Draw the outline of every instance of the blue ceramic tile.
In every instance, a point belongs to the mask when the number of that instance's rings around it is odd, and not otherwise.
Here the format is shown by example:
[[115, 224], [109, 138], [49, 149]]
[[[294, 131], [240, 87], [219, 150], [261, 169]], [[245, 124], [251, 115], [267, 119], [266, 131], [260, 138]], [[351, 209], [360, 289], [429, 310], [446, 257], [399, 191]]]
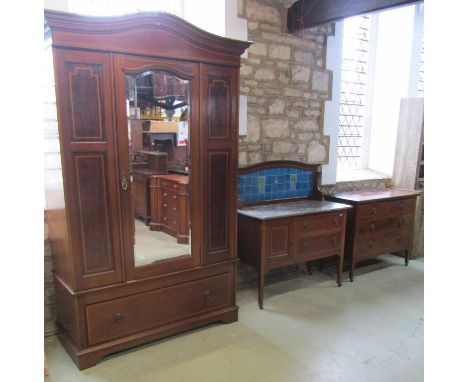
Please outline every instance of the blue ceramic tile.
[[271, 184], [267, 184], [265, 187], [265, 192], [267, 193], [272, 191], [272, 186]]
[[246, 186], [245, 189], [245, 194], [247, 195], [252, 193], [252, 186]]

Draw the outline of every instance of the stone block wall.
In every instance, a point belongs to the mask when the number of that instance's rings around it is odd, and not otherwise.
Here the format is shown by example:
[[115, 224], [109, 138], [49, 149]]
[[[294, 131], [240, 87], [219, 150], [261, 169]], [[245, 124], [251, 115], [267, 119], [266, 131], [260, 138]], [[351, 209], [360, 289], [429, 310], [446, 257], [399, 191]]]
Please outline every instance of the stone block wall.
[[248, 58], [242, 58], [240, 88], [241, 94], [247, 95], [248, 109], [248, 118], [247, 135], [240, 137], [239, 148], [239, 163], [240, 167], [268, 160], [286, 159], [312, 163], [328, 163], [329, 137], [323, 134], [323, 101], [331, 98], [331, 89], [332, 73], [325, 68], [326, 48], [326, 36], [333, 33], [332, 25], [326, 25], [304, 31], [301, 35], [292, 35], [286, 29], [287, 9], [294, 1], [268, 0], [239, 0], [239, 16], [247, 18], [248, 24], [248, 39], [254, 43], [248, 51]]

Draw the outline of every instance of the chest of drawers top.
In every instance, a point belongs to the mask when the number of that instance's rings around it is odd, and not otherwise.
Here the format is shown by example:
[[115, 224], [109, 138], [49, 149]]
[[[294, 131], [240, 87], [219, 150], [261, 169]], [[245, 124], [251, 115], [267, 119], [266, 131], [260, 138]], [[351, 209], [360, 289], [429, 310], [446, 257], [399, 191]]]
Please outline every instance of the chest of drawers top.
[[332, 200], [338, 200], [352, 204], [360, 204], [376, 202], [397, 200], [402, 199], [414, 197], [418, 196], [420, 193], [419, 191], [415, 191], [392, 188], [386, 188], [384, 189], [379, 189], [356, 191], [351, 191], [338, 193], [331, 195], [326, 196], [327, 199]]

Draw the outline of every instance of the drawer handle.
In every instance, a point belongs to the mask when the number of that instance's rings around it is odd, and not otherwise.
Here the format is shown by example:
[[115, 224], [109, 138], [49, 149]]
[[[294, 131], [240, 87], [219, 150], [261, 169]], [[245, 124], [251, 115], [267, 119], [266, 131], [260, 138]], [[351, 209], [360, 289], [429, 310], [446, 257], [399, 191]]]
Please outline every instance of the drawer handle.
[[371, 248], [372, 248], [373, 244], [374, 244], [373, 241], [369, 241], [368, 243], [368, 247]]
[[370, 230], [371, 230], [375, 231], [376, 227], [374, 223], [371, 223], [369, 226]]
[[334, 236], [331, 241], [332, 244], [335, 245], [338, 243], [338, 238], [335, 236]]
[[333, 220], [333, 224], [336, 225], [338, 224], [338, 218], [335, 217]]
[[304, 222], [303, 227], [305, 229], [307, 229], [309, 227], [310, 223], [308, 222]]
[[162, 218], [165, 220], [167, 220], [167, 217]]
[[176, 197], [174, 194], [173, 199], [177, 199], [177, 195]]
[[289, 242], [289, 246], [292, 246], [294, 242], [292, 239], [289, 239], [288, 244]]
[[174, 207], [173, 210], [175, 213], [177, 211], [176, 207]]
[[116, 314], [115, 314], [114, 318], [114, 322], [119, 323], [123, 322], [124, 318], [123, 314], [119, 313], [118, 313]]
[[376, 215], [375, 214], [377, 213], [377, 209], [378, 208], [374, 207], [372, 209], [372, 214]]
[[402, 226], [402, 225], [404, 221], [405, 220], [401, 217], [399, 217], [398, 225], [401, 226]]
[[401, 240], [401, 235], [398, 235], [396, 239], [396, 240], [398, 244]]
[[402, 210], [404, 209], [404, 203], [400, 203], [399, 205], [399, 209]]
[[167, 196], [167, 193], [165, 192], [164, 191], [163, 196]]
[[163, 207], [167, 207], [167, 203], [165, 203], [164, 202]]
[[303, 245], [303, 250], [306, 251], [309, 249], [309, 245], [306, 241]]
[[205, 301], [206, 301], [210, 298], [212, 297], [211, 291], [212, 290], [208, 289], [204, 291], [203, 294]]

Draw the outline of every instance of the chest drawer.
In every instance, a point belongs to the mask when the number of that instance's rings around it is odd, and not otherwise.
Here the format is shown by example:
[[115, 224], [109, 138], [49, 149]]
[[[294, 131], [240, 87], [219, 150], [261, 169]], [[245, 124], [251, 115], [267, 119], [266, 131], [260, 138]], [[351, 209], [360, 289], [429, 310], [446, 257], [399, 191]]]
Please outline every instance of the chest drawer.
[[364, 221], [358, 222], [357, 231], [359, 235], [373, 234], [377, 234], [384, 231], [389, 230], [402, 230], [411, 229], [413, 224], [414, 216], [411, 212], [410, 214], [395, 215], [378, 219], [371, 219]]
[[168, 190], [173, 190], [178, 191], [179, 189], [179, 183], [175, 181], [172, 181], [166, 180], [165, 179], [161, 181], [161, 185], [163, 189], [164, 188]]
[[345, 217], [344, 213], [340, 212], [341, 213], [334, 213], [315, 216], [312, 215], [297, 217], [294, 220], [294, 231], [296, 236], [305, 236], [312, 233], [324, 232], [332, 230], [341, 230], [345, 223]]
[[230, 281], [231, 277], [230, 273], [226, 273], [203, 279], [113, 300], [86, 306], [86, 312], [89, 346], [122, 337], [188, 318], [197, 314], [230, 305]]
[[399, 213], [410, 213], [414, 212], [415, 208], [416, 199], [414, 198], [410, 198], [412, 199], [405, 199], [389, 202], [388, 210], [390, 214]]
[[389, 207], [389, 202], [376, 202], [374, 203], [368, 203], [361, 205], [357, 206], [357, 219], [360, 220], [369, 218], [387, 216]]
[[319, 236], [315, 236], [300, 238], [294, 243], [295, 247], [295, 254], [297, 257], [306, 256], [312, 253], [316, 253], [320, 254], [322, 252], [332, 250], [334, 249], [339, 250], [341, 246], [341, 232], [329, 234]]
[[356, 258], [370, 256], [376, 254], [381, 254], [387, 252], [402, 250], [408, 248], [411, 243], [412, 235], [411, 231], [405, 231], [401, 232], [396, 232], [384, 233], [380, 235], [369, 235], [361, 237], [356, 243]]

